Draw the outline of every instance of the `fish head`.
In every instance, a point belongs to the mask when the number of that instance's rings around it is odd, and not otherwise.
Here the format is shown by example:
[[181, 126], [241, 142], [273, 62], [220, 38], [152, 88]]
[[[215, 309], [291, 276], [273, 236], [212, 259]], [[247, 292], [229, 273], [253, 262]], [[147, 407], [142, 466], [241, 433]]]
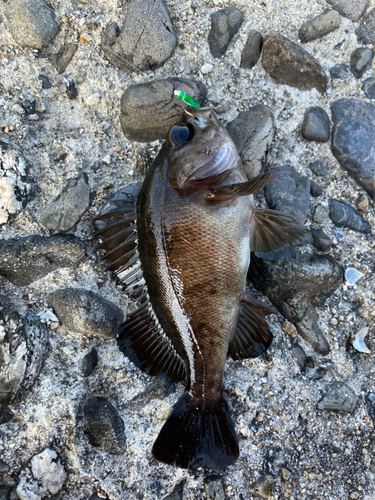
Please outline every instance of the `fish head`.
[[167, 135], [167, 142], [168, 148], [167, 159], [168, 163], [166, 175], [170, 186], [182, 195], [189, 194], [202, 190], [207, 189], [225, 179], [230, 173], [242, 164], [235, 145], [226, 130], [217, 118], [216, 114], [212, 108], [187, 108], [181, 122], [171, 127]]

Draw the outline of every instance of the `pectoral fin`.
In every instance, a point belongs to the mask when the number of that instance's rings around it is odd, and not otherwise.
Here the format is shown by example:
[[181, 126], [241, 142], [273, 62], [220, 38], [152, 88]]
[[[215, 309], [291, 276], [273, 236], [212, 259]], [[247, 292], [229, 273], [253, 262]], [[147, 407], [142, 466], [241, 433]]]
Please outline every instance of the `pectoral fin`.
[[236, 196], [248, 196], [257, 192], [263, 188], [274, 178], [276, 174], [274, 170], [270, 170], [264, 174], [257, 177], [247, 182], [233, 184], [229, 185], [221, 186], [217, 188], [210, 188], [207, 198], [212, 201], [224, 201], [229, 200]]

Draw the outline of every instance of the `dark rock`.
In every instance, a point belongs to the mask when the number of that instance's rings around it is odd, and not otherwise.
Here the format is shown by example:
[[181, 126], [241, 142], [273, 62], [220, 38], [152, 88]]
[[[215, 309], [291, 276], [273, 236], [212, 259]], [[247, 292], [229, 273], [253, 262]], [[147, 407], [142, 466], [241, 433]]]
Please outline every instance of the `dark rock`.
[[375, 392], [374, 392], [367, 394], [365, 399], [367, 403], [369, 414], [374, 424], [375, 424]]
[[371, 0], [326, 0], [331, 4], [334, 9], [338, 11], [340, 15], [349, 19], [353, 21], [357, 21], [361, 17], [365, 11], [370, 1]]
[[98, 396], [94, 396], [87, 401], [84, 407], [84, 423], [85, 433], [93, 446], [99, 447], [112, 454], [123, 454], [125, 451], [126, 438], [125, 440], [125, 428], [124, 423], [117, 410], [108, 399]]
[[22, 101], [21, 104], [25, 111], [26, 115], [30, 115], [35, 114], [36, 106], [36, 104], [34, 100], [26, 99]]
[[368, 99], [375, 99], [375, 77], [369, 77], [363, 82], [362, 89]]
[[204, 487], [206, 495], [207, 500], [225, 500], [225, 495], [222, 476], [216, 475], [211, 475], [204, 478]]
[[358, 42], [365, 44], [375, 43], [375, 8], [371, 9], [361, 21], [355, 32], [357, 36]]
[[66, 92], [69, 99], [75, 99], [78, 95], [78, 90], [73, 79], [69, 78], [68, 77], [67, 84], [67, 90]]
[[320, 197], [323, 193], [323, 188], [313, 180], [310, 180], [310, 194], [314, 197]]
[[184, 479], [178, 483], [170, 494], [163, 498], [163, 500], [182, 500], [183, 496], [183, 489], [186, 482], [186, 479]]
[[319, 107], [310, 107], [305, 110], [304, 117], [301, 128], [301, 132], [303, 137], [307, 140], [311, 141], [324, 142], [328, 142], [330, 135], [330, 123], [328, 115], [324, 109]]
[[49, 230], [55, 232], [62, 232], [70, 230], [80, 219], [84, 212], [88, 209], [90, 202], [90, 189], [88, 183], [88, 175], [84, 173], [77, 177], [66, 181], [61, 193], [55, 199], [42, 209], [38, 215], [39, 220], [44, 227]]
[[84, 377], [88, 377], [93, 371], [97, 365], [98, 359], [98, 354], [97, 350], [94, 346], [84, 357], [82, 360], [81, 370]]
[[311, 367], [311, 357], [307, 356], [304, 350], [299, 344], [295, 344], [291, 349], [296, 360], [301, 370], [304, 370]]
[[132, 86], [125, 91], [121, 98], [121, 111], [120, 120], [123, 132], [128, 139], [141, 142], [150, 142], [159, 139], [165, 139], [167, 133], [171, 126], [177, 122], [182, 115], [185, 107], [184, 103], [174, 95], [174, 90], [180, 90], [185, 92], [196, 100], [202, 105], [205, 100], [208, 91], [201, 83], [190, 80], [177, 78], [173, 78]]
[[79, 288], [66, 288], [57, 290], [48, 294], [47, 299], [48, 303], [54, 310], [64, 329], [74, 332], [114, 338], [117, 334], [123, 319], [123, 314], [118, 307], [98, 294], [91, 291]]
[[243, 49], [241, 59], [241, 67], [243, 68], [250, 69], [256, 65], [260, 57], [261, 52], [263, 43], [263, 37], [261, 33], [255, 30], [251, 30], [248, 36], [247, 41]]
[[0, 485], [0, 500], [11, 500], [11, 491], [12, 491], [10, 487], [4, 485]]
[[324, 355], [329, 353], [329, 345], [318, 325], [318, 318], [315, 307], [321, 307], [324, 303], [344, 281], [344, 269], [329, 255], [305, 254], [297, 253], [295, 260], [288, 260], [273, 262], [252, 257], [248, 278], [258, 290], [267, 295], [270, 300], [285, 317], [296, 326], [299, 334], [318, 352]]
[[0, 460], [0, 473], [8, 472], [10, 471], [10, 467], [6, 462], [1, 459]]
[[52, 87], [52, 85], [48, 77], [42, 74], [39, 74], [38, 79], [42, 81], [42, 88], [44, 89], [48, 89]]
[[262, 63], [265, 70], [279, 83], [285, 84], [303, 90], [310, 90], [315, 88], [323, 94], [326, 90], [328, 79], [322, 67], [316, 59], [300, 46], [279, 34], [271, 34], [266, 36], [264, 41]]
[[310, 164], [309, 167], [309, 168], [315, 175], [320, 176], [324, 176], [328, 175], [329, 171], [328, 167], [322, 162], [318, 161], [315, 162]]
[[329, 215], [334, 225], [338, 227], [344, 227], [360, 233], [367, 234], [371, 234], [371, 227], [369, 223], [363, 219], [363, 217], [354, 209], [349, 205], [343, 202], [337, 200], [329, 199], [330, 214]]
[[310, 180], [306, 177], [300, 177], [292, 167], [283, 166], [275, 169], [276, 173], [276, 177], [272, 181], [267, 184], [264, 191], [267, 203], [272, 208], [280, 212], [293, 215], [302, 225], [306, 220], [309, 210], [310, 188]]
[[332, 79], [345, 79], [349, 77], [350, 76], [350, 72], [346, 65], [343, 63], [339, 63], [330, 68], [329, 71]]
[[74, 56], [78, 48], [78, 45], [74, 43], [68, 43], [57, 52], [57, 53], [52, 56], [52, 63], [58, 73], [59, 74], [65, 73], [64, 72]]
[[239, 153], [246, 173], [249, 179], [255, 177], [261, 173], [266, 157], [274, 136], [274, 118], [273, 114], [269, 108], [263, 105], [258, 105], [245, 112], [240, 113], [226, 128]]
[[374, 57], [374, 52], [370, 49], [361, 47], [354, 50], [351, 55], [350, 62], [351, 71], [357, 79], [361, 78], [366, 71], [371, 68], [371, 64]]
[[208, 44], [213, 57], [218, 58], [224, 54], [228, 47], [233, 37], [237, 32], [243, 21], [243, 16], [239, 8], [233, 6], [218, 11], [211, 15], [211, 29], [208, 36]]
[[340, 24], [340, 15], [334, 10], [328, 10], [322, 14], [304, 23], [300, 28], [298, 32], [299, 39], [304, 43], [323, 37], [338, 28]]
[[375, 200], [375, 165], [373, 159], [375, 156], [375, 106], [368, 102], [359, 100], [343, 99], [334, 102], [331, 107], [332, 118], [334, 125], [332, 132], [332, 152], [341, 165], [370, 195]]
[[321, 399], [317, 404], [317, 409], [320, 410], [343, 411], [350, 412], [354, 411], [356, 406], [356, 398], [354, 393], [350, 387], [346, 383], [335, 381], [326, 386], [325, 391]]
[[41, 49], [47, 46], [57, 34], [60, 28], [56, 18], [55, 11], [43, 0], [9, 0], [5, 5], [8, 26], [14, 40], [22, 47], [30, 47], [36, 49]]
[[274, 478], [270, 475], [264, 475], [257, 479], [248, 489], [249, 493], [257, 498], [263, 499], [267, 499], [272, 494], [274, 487]]
[[312, 234], [313, 242], [314, 247], [321, 251], [327, 251], [333, 246], [333, 242], [332, 241], [321, 229], [317, 228], [310, 228], [311, 234]]
[[126, 6], [126, 12], [121, 31], [116, 23], [111, 23], [105, 30], [102, 41], [102, 46], [105, 55], [111, 63], [125, 71], [132, 72], [135, 66], [139, 70], [153, 69], [163, 64], [171, 56], [177, 41], [174, 27], [164, 0], [130, 0]]
[[58, 234], [51, 237], [36, 235], [6, 240], [0, 240], [0, 275], [18, 286], [26, 286], [38, 279], [59, 268], [66, 267], [76, 268], [82, 262], [86, 255], [86, 245], [84, 241], [73, 235], [66, 235]]

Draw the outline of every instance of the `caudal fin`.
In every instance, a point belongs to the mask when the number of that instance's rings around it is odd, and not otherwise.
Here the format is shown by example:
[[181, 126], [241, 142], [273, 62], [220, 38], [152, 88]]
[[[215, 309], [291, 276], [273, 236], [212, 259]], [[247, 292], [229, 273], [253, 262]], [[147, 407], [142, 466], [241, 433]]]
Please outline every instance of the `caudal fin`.
[[227, 403], [223, 396], [219, 401], [204, 405], [199, 401], [194, 400], [190, 393], [185, 392], [177, 403], [172, 413], [164, 425], [154, 444], [152, 451], [153, 457], [164, 463], [184, 468], [194, 468], [202, 466], [211, 469], [223, 468], [233, 464], [239, 456], [239, 448], [233, 422], [230, 415]]

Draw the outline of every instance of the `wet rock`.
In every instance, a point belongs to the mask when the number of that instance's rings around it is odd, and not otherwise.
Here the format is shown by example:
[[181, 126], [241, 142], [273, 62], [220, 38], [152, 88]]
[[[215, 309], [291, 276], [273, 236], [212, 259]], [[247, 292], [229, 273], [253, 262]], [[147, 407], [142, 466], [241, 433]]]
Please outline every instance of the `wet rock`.
[[271, 208], [284, 213], [293, 215], [302, 225], [306, 220], [309, 210], [310, 188], [310, 180], [306, 177], [300, 177], [292, 167], [283, 166], [275, 169], [276, 173], [276, 177], [272, 181], [267, 184], [264, 191], [267, 203]]
[[52, 56], [52, 63], [58, 73], [59, 74], [63, 74], [66, 69], [74, 56], [78, 48], [78, 45], [74, 43], [69, 43], [62, 47], [57, 53]]
[[247, 40], [242, 52], [241, 61], [241, 67], [246, 69], [250, 69], [256, 65], [260, 57], [261, 52], [263, 43], [263, 37], [261, 33], [255, 30], [250, 30]]
[[356, 206], [359, 210], [363, 212], [367, 212], [369, 208], [369, 201], [368, 196], [362, 193], [361, 193], [356, 200]]
[[91, 445], [101, 448], [111, 454], [123, 454], [125, 451], [126, 438], [125, 437], [125, 428], [124, 423], [117, 410], [108, 399], [100, 396], [94, 396], [89, 399], [84, 406], [84, 431], [88, 438]]
[[358, 42], [365, 44], [375, 43], [375, 8], [371, 9], [361, 21], [358, 27], [355, 32], [357, 36]]
[[204, 487], [206, 495], [207, 500], [225, 500], [225, 495], [222, 477], [215, 475], [209, 475], [204, 480]]
[[317, 228], [310, 228], [311, 234], [312, 234], [313, 242], [314, 247], [321, 251], [327, 251], [333, 246], [333, 242], [321, 229]]
[[88, 177], [85, 172], [79, 176], [66, 181], [61, 193], [51, 202], [42, 209], [38, 215], [38, 219], [45, 228], [53, 232], [62, 232], [70, 230], [80, 219], [84, 212], [88, 209], [90, 202], [90, 189], [88, 183]]
[[121, 98], [121, 111], [120, 120], [123, 132], [128, 139], [141, 142], [150, 142], [159, 139], [165, 139], [167, 133], [171, 126], [175, 124], [182, 115], [186, 105], [174, 95], [174, 90], [180, 90], [185, 92], [196, 100], [202, 105], [205, 100], [207, 94], [207, 90], [201, 83], [191, 80], [176, 78], [172, 78], [129, 87], [124, 93]]
[[6, 11], [6, 15], [8, 26], [14, 40], [22, 47], [30, 47], [36, 49], [41, 49], [47, 46], [57, 34], [60, 28], [56, 18], [55, 11], [43, 0], [9, 0], [5, 5]]
[[274, 478], [270, 475], [264, 475], [259, 478], [252, 484], [248, 490], [250, 494], [255, 496], [256, 498], [265, 499], [269, 498], [274, 488]]
[[125, 71], [132, 72], [135, 67], [141, 70], [152, 69], [162, 65], [171, 56], [177, 41], [174, 27], [164, 0], [131, 0], [127, 3], [124, 20], [121, 31], [117, 23], [112, 23], [106, 28], [102, 40], [102, 46], [105, 55], [111, 63]]
[[300, 335], [312, 346], [314, 350], [324, 355], [329, 353], [329, 345], [318, 325], [318, 317], [315, 307], [321, 307], [324, 303], [344, 281], [344, 272], [342, 267], [329, 255], [303, 254], [297, 252], [296, 259], [274, 262], [252, 257], [248, 278], [258, 290], [267, 295], [276, 308], [290, 321], [295, 325]]
[[313, 180], [310, 180], [310, 192], [311, 196], [316, 197], [320, 197], [323, 193], [323, 188]]
[[369, 77], [363, 82], [362, 89], [368, 99], [375, 99], [375, 77]]
[[338, 28], [340, 24], [340, 17], [339, 13], [335, 10], [328, 10], [322, 14], [304, 23], [300, 28], [298, 32], [299, 39], [304, 43], [323, 37]]
[[349, 205], [343, 202], [336, 200], [329, 200], [330, 213], [329, 215], [334, 225], [338, 227], [344, 227], [360, 233], [367, 234], [371, 234], [371, 227], [369, 223]]
[[331, 4], [334, 9], [338, 11], [340, 15], [349, 19], [353, 21], [357, 21], [361, 17], [365, 11], [368, 5], [370, 0], [326, 0]]
[[342, 63], [339, 63], [330, 68], [329, 71], [332, 79], [345, 79], [349, 77], [350, 76], [350, 72], [346, 65]]
[[342, 411], [351, 412], [355, 410], [356, 404], [356, 398], [354, 393], [350, 387], [346, 383], [334, 381], [330, 384], [326, 386], [325, 391], [321, 399], [317, 404], [317, 409], [321, 410]]
[[81, 370], [84, 377], [88, 377], [93, 371], [96, 368], [98, 360], [98, 354], [97, 350], [94, 346], [84, 357], [82, 360]]
[[351, 71], [357, 79], [361, 78], [366, 71], [371, 68], [371, 64], [374, 57], [374, 52], [370, 49], [361, 47], [354, 50], [351, 55], [350, 62]]
[[49, 237], [36, 235], [6, 240], [0, 240], [0, 275], [18, 286], [26, 286], [51, 272], [64, 267], [76, 268], [82, 262], [86, 255], [86, 245], [84, 241], [73, 235], [66, 235], [59, 234]]
[[263, 105], [258, 105], [251, 108], [249, 111], [240, 113], [227, 127], [227, 131], [235, 144], [241, 158], [246, 173], [249, 179], [253, 178], [260, 174], [266, 159], [267, 153], [271, 145], [274, 135], [274, 118], [273, 114], [269, 108]]
[[318, 161], [314, 162], [309, 165], [309, 168], [315, 175], [320, 176], [324, 176], [328, 175], [329, 171], [328, 167], [322, 162]]
[[323, 94], [326, 90], [328, 79], [322, 67], [316, 59], [300, 46], [286, 38], [278, 34], [271, 34], [266, 36], [264, 41], [262, 63], [265, 70], [279, 83], [285, 84], [303, 90], [310, 90], [315, 88]]
[[49, 306], [53, 308], [60, 321], [63, 328], [72, 332], [110, 337], [114, 338], [117, 334], [123, 319], [123, 314], [118, 307], [98, 294], [91, 291], [80, 288], [65, 288], [54, 291], [47, 295], [47, 301]]
[[233, 6], [218, 11], [211, 15], [211, 29], [208, 36], [208, 44], [213, 57], [218, 58], [224, 54], [228, 47], [233, 37], [237, 32], [243, 21], [243, 16], [239, 8]]
[[38, 79], [41, 80], [42, 84], [42, 88], [44, 89], [48, 89], [52, 87], [52, 85], [48, 77], [42, 74], [39, 74]]
[[302, 135], [306, 140], [320, 142], [328, 142], [330, 135], [330, 123], [328, 115], [324, 109], [319, 107], [310, 107], [305, 110], [304, 117], [301, 128]]
[[334, 155], [341, 165], [370, 195], [375, 200], [375, 168], [373, 160], [375, 156], [375, 106], [368, 102], [359, 100], [343, 99], [334, 102], [331, 107], [332, 119], [334, 124], [332, 132], [332, 142], [331, 147]]

